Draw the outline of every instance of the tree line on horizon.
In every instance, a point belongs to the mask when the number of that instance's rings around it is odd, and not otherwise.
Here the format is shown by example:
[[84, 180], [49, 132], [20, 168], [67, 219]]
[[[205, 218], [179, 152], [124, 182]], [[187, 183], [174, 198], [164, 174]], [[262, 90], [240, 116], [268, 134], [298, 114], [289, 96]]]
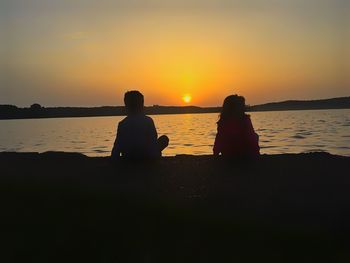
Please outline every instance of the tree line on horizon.
[[[12, 105], [0, 105], [0, 119], [14, 119], [37, 118], [78, 117], [109, 116], [121, 116], [126, 115], [124, 106], [112, 106], [90, 107], [44, 107], [37, 103], [33, 103], [29, 108], [22, 108]], [[342, 98], [337, 98], [317, 100], [291, 100], [280, 102], [275, 102], [251, 106], [247, 105], [247, 111], [271, 111], [294, 110], [328, 109], [345, 109], [350, 108], [350, 97], [340, 97]], [[164, 106], [154, 105], [152, 106], [146, 106], [145, 109], [146, 114], [152, 115], [159, 114], [175, 114], [198, 113], [219, 113], [222, 107], [209, 107], [187, 106]]]

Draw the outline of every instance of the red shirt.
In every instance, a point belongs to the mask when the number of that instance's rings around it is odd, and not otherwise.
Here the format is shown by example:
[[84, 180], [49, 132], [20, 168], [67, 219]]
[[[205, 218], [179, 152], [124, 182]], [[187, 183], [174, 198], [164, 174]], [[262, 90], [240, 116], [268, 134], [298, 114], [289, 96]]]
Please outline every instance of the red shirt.
[[249, 115], [245, 115], [242, 119], [233, 118], [226, 120], [218, 125], [217, 133], [213, 150], [215, 156], [220, 154], [227, 156], [256, 157], [259, 156], [259, 151], [258, 136], [255, 132]]

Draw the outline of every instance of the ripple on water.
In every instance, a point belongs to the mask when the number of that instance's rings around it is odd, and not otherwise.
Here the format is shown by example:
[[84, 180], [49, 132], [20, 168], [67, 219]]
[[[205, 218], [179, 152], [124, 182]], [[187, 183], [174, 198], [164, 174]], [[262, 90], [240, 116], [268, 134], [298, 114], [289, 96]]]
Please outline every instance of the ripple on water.
[[15, 152], [20, 151], [24, 148], [22, 147], [15, 147], [11, 148], [4, 150], [10, 152]]
[[303, 153], [307, 153], [320, 152], [327, 152], [325, 150], [316, 148], [315, 149], [311, 149], [303, 151]]
[[96, 147], [92, 147], [92, 149], [104, 149], [108, 147], [106, 146], [94, 146]]
[[296, 139], [305, 139], [305, 137], [299, 134], [296, 135], [292, 136], [291, 137], [291, 138]]
[[312, 135], [313, 133], [309, 131], [304, 131], [306, 132], [300, 132], [299, 135], [306, 136]]
[[94, 149], [96, 150], [93, 150], [93, 152], [98, 153], [105, 153], [110, 152], [110, 151], [98, 149]]
[[79, 150], [85, 149], [84, 148], [84, 147], [77, 146], [72, 149]]
[[338, 146], [334, 148], [341, 149], [350, 149], [350, 147], [346, 146]]
[[312, 146], [316, 147], [321, 148], [327, 147], [324, 145], [320, 145], [316, 144]]
[[85, 141], [74, 141], [74, 140], [70, 142], [73, 144], [83, 144], [87, 142]]
[[266, 149], [275, 148], [278, 146], [260, 146], [261, 149]]

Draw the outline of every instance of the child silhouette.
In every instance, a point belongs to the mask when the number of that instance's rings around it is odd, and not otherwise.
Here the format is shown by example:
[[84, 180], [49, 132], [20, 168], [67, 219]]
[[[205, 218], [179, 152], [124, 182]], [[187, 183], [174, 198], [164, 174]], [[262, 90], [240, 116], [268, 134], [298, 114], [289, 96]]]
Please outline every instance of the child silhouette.
[[169, 140], [167, 136], [162, 136], [158, 138], [156, 129], [152, 119], [144, 114], [144, 96], [138, 91], [129, 91], [125, 93], [124, 101], [127, 112], [127, 117], [120, 121], [118, 125], [116, 138], [112, 152], [112, 158], [116, 159], [121, 156], [130, 159], [135, 159], [156, 158], [161, 156], [161, 152], [168, 146]]
[[231, 95], [225, 98], [219, 120], [217, 123], [218, 127], [213, 150], [214, 155], [219, 155], [236, 157], [255, 158], [259, 156], [258, 136], [255, 132], [249, 115], [245, 114], [245, 101], [244, 97], [236, 95]]

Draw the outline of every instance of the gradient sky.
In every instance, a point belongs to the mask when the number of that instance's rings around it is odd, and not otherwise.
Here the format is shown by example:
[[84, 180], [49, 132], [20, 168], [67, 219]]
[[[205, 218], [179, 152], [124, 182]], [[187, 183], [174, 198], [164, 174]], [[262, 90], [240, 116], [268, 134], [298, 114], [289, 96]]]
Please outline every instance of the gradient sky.
[[147, 105], [184, 105], [180, 98], [185, 94], [191, 94], [193, 98], [191, 104], [203, 106], [220, 106], [225, 96], [234, 93], [244, 95], [250, 104], [290, 99], [313, 99], [350, 95], [350, 1], [342, 0], [186, 0], [0, 0], [0, 104], [13, 104], [24, 107], [36, 102], [46, 106], [74, 106], [121, 105], [124, 91], [138, 89], [144, 93]]

